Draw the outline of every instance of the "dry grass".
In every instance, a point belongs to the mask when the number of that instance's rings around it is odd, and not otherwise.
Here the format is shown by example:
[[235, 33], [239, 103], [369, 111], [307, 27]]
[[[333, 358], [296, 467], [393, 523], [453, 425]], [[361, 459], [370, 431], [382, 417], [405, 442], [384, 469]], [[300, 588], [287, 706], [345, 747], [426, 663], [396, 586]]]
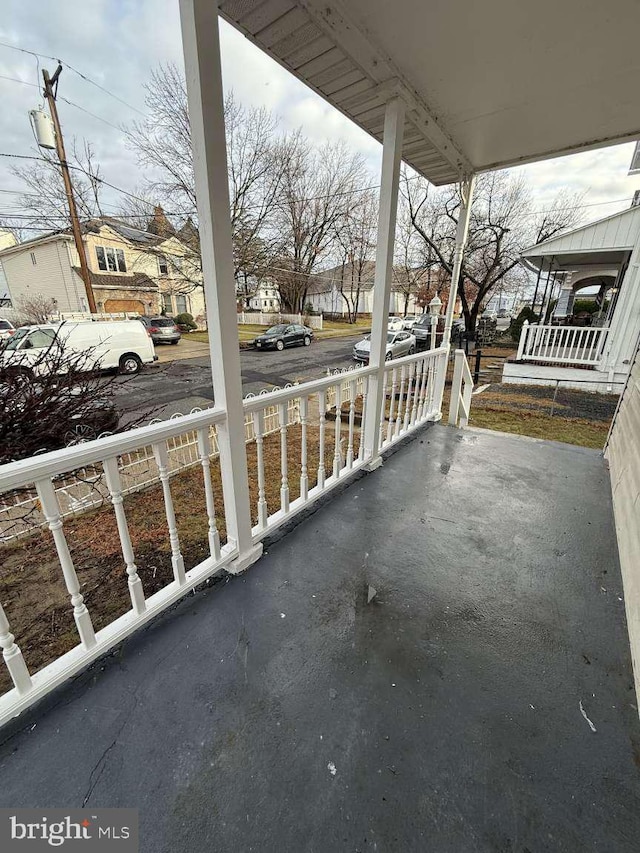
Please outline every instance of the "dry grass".
[[[43, 530], [3, 548], [3, 567], [0, 582], [0, 599], [31, 672], [36, 671], [76, 645], [78, 641], [72, 610], [51, 535]], [[97, 631], [130, 609], [131, 605], [114, 513], [109, 504], [65, 521], [64, 529], [85, 600]], [[125, 508], [138, 570], [147, 597], [173, 581], [171, 555], [161, 486], [156, 485], [125, 497]], [[208, 524], [204, 499], [203, 470], [195, 465], [172, 478], [171, 485], [181, 549], [187, 571], [208, 556], [207, 530]], [[264, 437], [266, 498], [270, 514], [280, 509], [280, 437], [277, 433]], [[291, 425], [287, 431], [288, 478], [291, 502], [300, 496], [301, 452], [301, 427]], [[309, 489], [316, 485], [319, 462], [318, 445], [319, 427], [308, 427], [308, 465]], [[226, 537], [219, 463], [212, 459], [211, 478], [216, 498], [217, 524], [223, 543]], [[257, 523], [257, 488], [256, 445], [252, 442], [247, 445], [253, 524]], [[327, 421], [325, 439], [325, 474], [331, 474], [335, 447], [335, 424]], [[4, 667], [0, 672], [0, 693], [12, 687]], [[346, 452], [347, 427], [343, 423], [341, 431]], [[356, 431], [354, 443], [356, 455], [359, 447], [359, 435]]]
[[580, 419], [568, 419], [536, 412], [508, 411], [489, 408], [476, 408], [472, 406], [470, 422], [471, 426], [562, 442], [601, 450], [604, 445], [608, 431], [608, 424]]

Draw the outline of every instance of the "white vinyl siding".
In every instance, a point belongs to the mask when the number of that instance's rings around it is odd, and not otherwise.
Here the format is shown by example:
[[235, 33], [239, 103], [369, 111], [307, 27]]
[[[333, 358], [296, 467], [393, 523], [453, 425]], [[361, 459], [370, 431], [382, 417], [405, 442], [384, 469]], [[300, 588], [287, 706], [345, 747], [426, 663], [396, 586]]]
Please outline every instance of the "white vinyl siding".
[[[46, 243], [34, 247], [2, 256], [2, 263], [13, 305], [16, 306], [21, 296], [27, 297], [39, 295], [54, 301], [59, 312], [74, 312], [82, 310], [82, 299], [85, 295], [80, 277], [72, 271], [67, 241], [62, 239]], [[35, 266], [31, 257], [32, 253], [36, 258]]]
[[619, 556], [623, 580], [626, 613], [637, 696], [640, 701], [640, 477], [640, 456], [638, 452], [638, 437], [640, 433], [640, 349], [637, 349], [626, 387], [615, 415], [606, 450], [609, 465]]

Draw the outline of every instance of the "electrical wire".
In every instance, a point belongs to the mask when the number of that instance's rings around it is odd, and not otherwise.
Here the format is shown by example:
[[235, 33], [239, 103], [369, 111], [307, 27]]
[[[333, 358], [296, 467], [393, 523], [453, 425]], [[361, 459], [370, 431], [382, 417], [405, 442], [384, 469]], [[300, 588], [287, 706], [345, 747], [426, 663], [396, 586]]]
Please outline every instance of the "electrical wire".
[[60, 63], [62, 66], [67, 68], [85, 81], [94, 86], [137, 113], [146, 117], [145, 113], [81, 72], [77, 69], [65, 61], [55, 57], [26, 49], [13, 45], [4, 42], [0, 42], [0, 46], [33, 56], [34, 56], [38, 62], [40, 57]]

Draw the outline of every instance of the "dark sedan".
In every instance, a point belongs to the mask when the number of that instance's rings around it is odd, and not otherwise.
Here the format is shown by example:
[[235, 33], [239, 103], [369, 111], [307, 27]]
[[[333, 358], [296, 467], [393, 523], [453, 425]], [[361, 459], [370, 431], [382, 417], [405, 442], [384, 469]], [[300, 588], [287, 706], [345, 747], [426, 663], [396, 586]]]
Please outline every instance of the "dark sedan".
[[258, 349], [276, 349], [280, 351], [286, 347], [300, 345], [309, 346], [313, 337], [313, 332], [310, 328], [296, 324], [279, 324], [270, 328], [263, 334], [254, 339], [254, 346]]

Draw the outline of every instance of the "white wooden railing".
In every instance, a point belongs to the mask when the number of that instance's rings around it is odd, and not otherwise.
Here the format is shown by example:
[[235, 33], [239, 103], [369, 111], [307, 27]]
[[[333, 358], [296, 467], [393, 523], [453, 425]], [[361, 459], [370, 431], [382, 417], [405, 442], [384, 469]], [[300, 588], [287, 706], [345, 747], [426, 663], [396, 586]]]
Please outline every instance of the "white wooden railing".
[[448, 421], [450, 425], [464, 427], [468, 424], [473, 386], [473, 380], [464, 351], [456, 349], [455, 353], [454, 370], [452, 380]]
[[252, 324], [264, 326], [270, 326], [282, 323], [291, 323], [301, 325], [306, 325], [311, 328], [317, 330], [323, 330], [323, 315], [284, 314], [280, 313], [254, 312], [241, 312], [237, 314], [237, 321], [239, 325]]
[[[38, 665], [29, 669], [20, 647], [20, 624], [14, 637], [7, 614], [0, 603], [0, 645], [13, 688], [0, 697], [0, 726], [97, 658], [208, 578], [222, 571], [238, 555], [235, 545], [226, 543], [219, 533], [225, 523], [225, 511], [214, 488], [213, 464], [216, 456], [216, 430], [226, 422], [226, 412], [216, 407], [2, 466], [0, 470], [0, 495], [26, 491], [36, 517], [33, 546], [26, 548], [32, 559], [50, 562], [56, 554], [60, 582], [65, 585], [79, 642], [53, 659], [46, 645], [42, 647]], [[311, 503], [350, 478], [370, 461], [365, 453], [360, 426], [366, 417], [370, 384], [377, 369], [368, 366], [342, 371], [315, 381], [247, 397], [244, 401], [253, 537], [256, 543]], [[423, 424], [440, 418], [441, 395], [447, 363], [447, 349], [436, 349], [383, 365], [383, 408], [379, 426], [380, 448], [389, 448]], [[78, 545], [65, 515], [61, 482], [70, 487], [75, 480], [101, 482], [103, 505], [92, 519], [98, 542], [106, 529], [117, 531], [122, 562], [121, 589], [130, 605], [123, 604], [118, 615], [105, 623], [113, 608], [100, 607], [100, 597], [117, 595], [112, 583], [101, 587], [88, 604], [74, 557]], [[127, 498], [127, 467], [142, 460], [155, 471], [147, 487], [166, 520], [165, 548], [171, 581], [153, 592], [145, 589], [136, 561], [137, 529], [132, 532], [129, 516], [134, 507]], [[202, 539], [207, 554], [193, 567], [187, 568], [180, 533], [181, 504], [178, 480], [195, 461], [203, 472], [194, 496], [203, 520]], [[37, 590], [44, 602], [51, 602], [53, 594], [45, 588]], [[13, 587], [4, 601], [17, 599], [19, 589]], [[33, 623], [33, 615], [21, 613], [25, 624]], [[74, 509], [76, 514], [88, 511], [91, 503]], [[177, 453], [181, 469], [173, 467]]]
[[609, 332], [609, 327], [585, 327], [530, 325], [525, 321], [522, 328], [517, 355], [517, 361], [542, 362], [557, 364], [589, 366], [598, 364], [602, 357]]

